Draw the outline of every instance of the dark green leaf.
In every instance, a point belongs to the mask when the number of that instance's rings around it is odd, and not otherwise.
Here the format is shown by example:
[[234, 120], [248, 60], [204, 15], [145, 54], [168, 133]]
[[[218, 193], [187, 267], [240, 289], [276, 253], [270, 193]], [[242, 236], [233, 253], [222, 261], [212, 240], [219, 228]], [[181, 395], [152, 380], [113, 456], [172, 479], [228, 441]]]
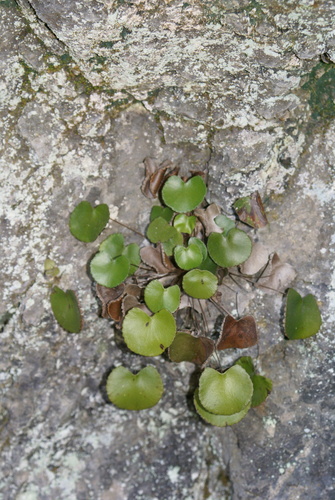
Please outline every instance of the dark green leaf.
[[214, 342], [206, 337], [195, 337], [189, 333], [183, 332], [177, 332], [174, 340], [169, 348], [169, 356], [172, 362], [181, 362], [186, 361], [202, 365], [214, 351]]
[[69, 225], [72, 235], [81, 241], [87, 242], [91, 242], [95, 240], [106, 226], [109, 220], [109, 207], [105, 204], [101, 204], [93, 208], [90, 203], [86, 201], [83, 201], [77, 205], [71, 214], [70, 217]]
[[150, 222], [159, 217], [163, 218], [164, 219], [168, 222], [170, 222], [173, 216], [173, 210], [172, 210], [168, 207], [157, 206], [153, 206], [151, 210], [150, 217]]
[[162, 197], [165, 203], [176, 212], [185, 213], [193, 210], [203, 201], [207, 191], [205, 183], [201, 176], [195, 176], [189, 179], [186, 183], [178, 176], [171, 176], [166, 181], [162, 189]]
[[71, 290], [64, 291], [55, 286], [51, 294], [50, 299], [52, 310], [55, 317], [60, 326], [67, 331], [73, 333], [79, 333], [81, 329], [82, 325], [82, 320], [80, 311], [75, 293]]
[[291, 339], [301, 339], [309, 337], [317, 333], [321, 327], [322, 321], [320, 312], [315, 298], [313, 295], [309, 294], [303, 297], [295, 290], [291, 288], [287, 293], [287, 297], [285, 321], [285, 332], [287, 337]]
[[226, 235], [217, 233], [211, 233], [208, 239], [208, 243], [207, 245], [209, 254], [215, 263], [222, 267], [227, 268], [239, 265], [243, 262], [250, 256], [252, 248], [252, 243], [250, 238], [245, 232], [233, 227]]
[[147, 231], [147, 236], [149, 240], [153, 243], [164, 242], [175, 236], [175, 234], [177, 231], [174, 227], [169, 225], [165, 219], [161, 217], [158, 217], [152, 221], [149, 225]]

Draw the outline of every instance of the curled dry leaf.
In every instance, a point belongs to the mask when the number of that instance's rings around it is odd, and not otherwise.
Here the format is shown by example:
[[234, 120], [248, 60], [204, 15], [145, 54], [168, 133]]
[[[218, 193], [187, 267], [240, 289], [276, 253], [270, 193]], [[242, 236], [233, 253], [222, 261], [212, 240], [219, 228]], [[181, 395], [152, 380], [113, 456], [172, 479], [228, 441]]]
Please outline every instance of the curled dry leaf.
[[246, 316], [238, 320], [229, 315], [224, 320], [219, 339], [217, 343], [217, 349], [221, 350], [229, 348], [245, 348], [253, 346], [257, 343], [257, 327], [253, 316]]
[[145, 178], [142, 184], [141, 189], [142, 193], [148, 198], [156, 198], [160, 189], [166, 180], [170, 175], [177, 174], [179, 169], [174, 167], [173, 171], [167, 174], [167, 170], [173, 167], [171, 160], [166, 160], [159, 165], [158, 166], [154, 159], [150, 158], [146, 158], [144, 161], [145, 169]]
[[107, 319], [110, 318], [114, 319], [116, 322], [120, 320], [114, 318], [119, 318], [121, 311], [121, 306], [122, 298], [125, 292], [125, 285], [123, 283], [113, 288], [109, 288], [99, 284], [96, 285], [96, 292], [98, 297], [102, 303], [102, 317]]
[[249, 258], [245, 262], [241, 264], [240, 269], [241, 272], [246, 275], [254, 275], [259, 271], [268, 263], [269, 259], [269, 252], [267, 248], [262, 244], [257, 242], [253, 245], [251, 254]]
[[147, 265], [153, 268], [157, 273], [162, 274], [168, 273], [175, 268], [170, 260], [162, 250], [160, 246], [155, 248], [150, 246], [140, 248], [140, 255], [143, 262]]
[[284, 291], [295, 278], [297, 273], [291, 265], [287, 263], [282, 263], [277, 253], [273, 253], [270, 259], [269, 263], [262, 276], [255, 285], [260, 288], [266, 292], [270, 294], [279, 291]]
[[241, 198], [235, 201], [233, 206], [240, 220], [254, 228], [258, 228], [265, 227], [268, 223], [262, 201], [258, 191], [256, 191], [249, 196]]
[[199, 218], [205, 229], [205, 233], [207, 237], [212, 232], [222, 233], [222, 229], [214, 222], [215, 217], [221, 214], [221, 210], [217, 205], [213, 203], [205, 209], [198, 208], [194, 210], [194, 214]]

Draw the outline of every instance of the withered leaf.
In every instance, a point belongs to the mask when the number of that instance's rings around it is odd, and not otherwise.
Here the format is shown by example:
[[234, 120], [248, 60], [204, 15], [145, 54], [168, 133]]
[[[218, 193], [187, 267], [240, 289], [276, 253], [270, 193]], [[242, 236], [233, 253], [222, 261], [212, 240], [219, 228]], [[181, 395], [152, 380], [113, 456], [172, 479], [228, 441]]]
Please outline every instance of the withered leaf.
[[117, 299], [124, 294], [125, 288], [125, 284], [123, 283], [113, 288], [109, 288], [99, 284], [96, 285], [96, 292], [98, 297], [101, 301], [104, 304], [108, 304], [108, 303]]
[[246, 197], [240, 198], [234, 202], [233, 206], [240, 220], [254, 228], [260, 228], [266, 226], [268, 223], [262, 201], [259, 193], [260, 192], [256, 191], [250, 195]]
[[140, 309], [147, 313], [148, 315], [152, 314], [145, 304], [140, 302], [137, 298], [131, 295], [126, 295], [128, 296], [125, 296], [122, 302], [122, 316], [124, 317], [129, 310], [135, 307]]
[[252, 316], [245, 316], [238, 320], [229, 315], [224, 320], [219, 339], [217, 343], [217, 349], [221, 350], [229, 348], [245, 348], [253, 346], [257, 343], [257, 329], [254, 317]]
[[162, 251], [160, 245], [156, 248], [151, 246], [147, 246], [140, 249], [140, 255], [143, 262], [147, 265], [153, 268], [156, 272], [160, 274], [164, 274], [170, 272], [174, 267], [170, 260]]
[[245, 262], [240, 265], [240, 270], [243, 274], [251, 276], [257, 273], [268, 263], [269, 259], [269, 252], [267, 248], [262, 244], [257, 242], [253, 245], [251, 254], [249, 258]]
[[187, 332], [177, 332], [173, 342], [172, 343], [169, 348], [169, 356], [172, 362], [177, 362], [188, 361], [196, 364], [203, 365], [205, 362], [214, 351], [214, 342], [206, 337], [196, 337]]
[[205, 232], [206, 236], [214, 232], [222, 233], [222, 229], [214, 222], [215, 217], [221, 214], [221, 210], [217, 205], [213, 203], [205, 209], [198, 208], [194, 210], [194, 214], [199, 218], [205, 228]]
[[262, 276], [255, 285], [260, 288], [266, 292], [270, 294], [279, 291], [284, 291], [295, 278], [297, 273], [291, 265], [287, 263], [282, 263], [277, 253], [273, 253], [270, 259], [269, 263]]
[[144, 161], [145, 169], [145, 178], [142, 184], [141, 189], [142, 193], [148, 198], [156, 198], [160, 189], [165, 181], [167, 177], [166, 171], [173, 166], [171, 161], [166, 160], [158, 166], [154, 159], [150, 158], [146, 158]]
[[104, 308], [103, 307], [102, 316], [106, 318], [110, 318], [117, 322], [121, 321], [123, 315], [122, 312], [122, 305], [123, 297], [120, 297], [120, 298], [116, 300], [111, 302]]

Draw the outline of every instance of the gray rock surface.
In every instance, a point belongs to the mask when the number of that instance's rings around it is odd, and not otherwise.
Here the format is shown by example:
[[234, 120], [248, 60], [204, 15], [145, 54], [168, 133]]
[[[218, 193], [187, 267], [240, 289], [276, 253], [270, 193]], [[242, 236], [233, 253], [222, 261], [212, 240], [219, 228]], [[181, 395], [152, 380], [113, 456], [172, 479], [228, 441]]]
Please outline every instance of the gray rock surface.
[[[333, 327], [335, 315], [334, 225], [335, 41], [333, 0], [247, 1], [184, 1], [36, 0], [0, 0], [0, 178], [2, 262], [1, 270], [0, 399], [1, 462], [0, 500], [89, 499], [100, 500], [245, 500], [250, 499], [295, 500], [334, 499], [334, 340]], [[161, 371], [166, 393], [157, 407], [138, 413], [121, 411], [105, 403], [103, 385], [107, 373], [118, 363], [138, 370], [143, 360], [125, 350], [110, 323], [97, 315], [99, 307], [87, 271], [87, 263], [98, 244], [83, 245], [68, 233], [68, 215], [80, 199], [109, 204], [112, 216], [144, 232], [152, 203], [141, 195], [139, 187], [143, 177], [143, 158], [171, 159], [185, 169], [209, 169], [209, 201], [218, 202], [230, 214], [233, 200], [258, 189], [264, 198], [270, 225], [253, 235], [299, 271], [294, 286], [302, 293], [313, 293], [319, 298], [324, 327], [316, 337], [302, 341], [286, 342], [280, 329], [282, 298], [258, 291], [241, 295], [240, 308], [255, 313], [260, 333], [257, 365], [261, 373], [272, 379], [275, 388], [266, 402], [233, 427], [221, 429], [205, 425], [196, 415], [189, 398], [193, 369], [189, 364], [174, 365], [162, 359], [149, 359]], [[45, 257], [53, 258], [62, 271], [61, 288], [76, 289], [86, 322], [80, 335], [66, 334], [52, 318], [48, 299], [50, 284], [42, 274]], [[142, 243], [141, 238], [122, 229], [129, 240]], [[121, 229], [111, 222], [109, 231]]]

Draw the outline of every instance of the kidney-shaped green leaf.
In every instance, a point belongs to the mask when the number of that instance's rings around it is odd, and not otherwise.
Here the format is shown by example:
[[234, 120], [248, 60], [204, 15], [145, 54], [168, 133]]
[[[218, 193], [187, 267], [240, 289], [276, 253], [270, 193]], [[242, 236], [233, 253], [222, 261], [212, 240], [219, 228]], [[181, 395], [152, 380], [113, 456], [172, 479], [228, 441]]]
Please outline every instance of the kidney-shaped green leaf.
[[177, 245], [174, 250], [174, 256], [176, 263], [181, 269], [188, 270], [192, 269], [200, 265], [203, 259], [202, 252], [198, 245], [194, 243], [190, 243], [187, 247], [181, 245]]
[[176, 324], [173, 315], [168, 311], [164, 309], [151, 316], [150, 316], [140, 309], [135, 307], [128, 312], [123, 322], [122, 331], [125, 341], [129, 349], [138, 354], [145, 356], [156, 356], [161, 354], [166, 348], [170, 346], [175, 336], [176, 330]]
[[141, 261], [140, 252], [139, 246], [135, 243], [131, 243], [125, 247], [122, 253], [129, 260], [130, 266], [129, 271], [129, 275], [133, 275], [136, 272]]
[[158, 205], [152, 207], [150, 215], [150, 222], [159, 217], [165, 218], [164, 219], [168, 222], [172, 221], [171, 220], [173, 215], [173, 211], [168, 207], [163, 207]]
[[211, 233], [208, 239], [207, 245], [209, 254], [215, 263], [222, 267], [227, 268], [239, 265], [243, 262], [250, 256], [252, 248], [252, 243], [250, 238], [245, 232], [233, 227], [226, 235], [218, 233]]
[[147, 229], [147, 236], [149, 240], [153, 243], [164, 242], [175, 236], [178, 231], [174, 227], [169, 225], [169, 224], [163, 217], [159, 216], [152, 221], [149, 225]]
[[224, 427], [228, 425], [232, 425], [238, 423], [246, 415], [250, 408], [250, 403], [242, 410], [240, 412], [230, 415], [222, 415], [214, 414], [205, 409], [201, 403], [199, 396], [199, 389], [196, 389], [194, 396], [194, 404], [197, 412], [204, 420], [212, 425], [220, 427]]
[[230, 415], [241, 412], [251, 401], [253, 390], [253, 384], [247, 372], [240, 366], [234, 365], [225, 372], [221, 373], [211, 368], [206, 368], [202, 374], [199, 381], [199, 396], [201, 403], [208, 412], [221, 415]]
[[130, 263], [127, 257], [122, 255], [112, 259], [107, 252], [99, 252], [92, 260], [90, 264], [90, 269], [92, 276], [97, 283], [106, 287], [112, 288], [123, 282], [128, 276], [130, 269]]
[[190, 271], [184, 275], [182, 284], [185, 292], [190, 296], [199, 299], [208, 299], [213, 296], [217, 289], [217, 285], [218, 281], [216, 276], [209, 271], [205, 270], [194, 269]]
[[259, 406], [267, 397], [269, 393], [272, 389], [272, 381], [264, 376], [256, 374], [252, 359], [248, 356], [243, 356], [236, 361], [235, 365], [241, 366], [248, 374], [250, 376], [253, 386], [253, 394], [251, 402], [251, 406], [254, 407]]
[[197, 219], [195, 216], [188, 216], [182, 213], [183, 214], [178, 214], [175, 218], [173, 222], [174, 227], [179, 231], [183, 233], [191, 234], [195, 227]]
[[290, 339], [301, 339], [309, 337], [317, 333], [319, 330], [322, 323], [321, 315], [315, 298], [313, 295], [309, 294], [303, 297], [295, 290], [291, 288], [287, 294], [287, 298], [285, 320], [285, 330], [286, 336]]
[[64, 291], [55, 286], [50, 296], [50, 300], [53, 313], [59, 325], [67, 331], [73, 333], [79, 333], [81, 329], [82, 325], [82, 320], [80, 311], [75, 293], [71, 290]]
[[144, 368], [136, 374], [131, 373], [129, 370], [121, 366], [119, 366], [112, 371], [108, 377], [106, 389], [108, 397], [112, 403], [122, 409], [133, 410], [141, 410], [150, 408], [157, 404], [163, 393], [163, 384], [160, 376], [157, 370], [153, 367], [149, 366]]
[[207, 191], [206, 185], [201, 176], [195, 176], [191, 178], [185, 183], [179, 176], [170, 176], [165, 183], [162, 189], [162, 197], [165, 203], [176, 212], [183, 213], [191, 211], [194, 209], [203, 201]]
[[145, 302], [149, 309], [154, 312], [157, 312], [163, 309], [166, 309], [171, 312], [174, 312], [178, 309], [180, 301], [180, 289], [178, 285], [174, 285], [165, 289], [161, 282], [157, 280], [152, 280], [146, 287], [144, 292], [144, 296]]
[[105, 227], [109, 220], [109, 207], [105, 204], [101, 204], [93, 208], [88, 201], [82, 201], [75, 207], [70, 216], [69, 225], [72, 235], [80, 241], [91, 242], [96, 239]]

